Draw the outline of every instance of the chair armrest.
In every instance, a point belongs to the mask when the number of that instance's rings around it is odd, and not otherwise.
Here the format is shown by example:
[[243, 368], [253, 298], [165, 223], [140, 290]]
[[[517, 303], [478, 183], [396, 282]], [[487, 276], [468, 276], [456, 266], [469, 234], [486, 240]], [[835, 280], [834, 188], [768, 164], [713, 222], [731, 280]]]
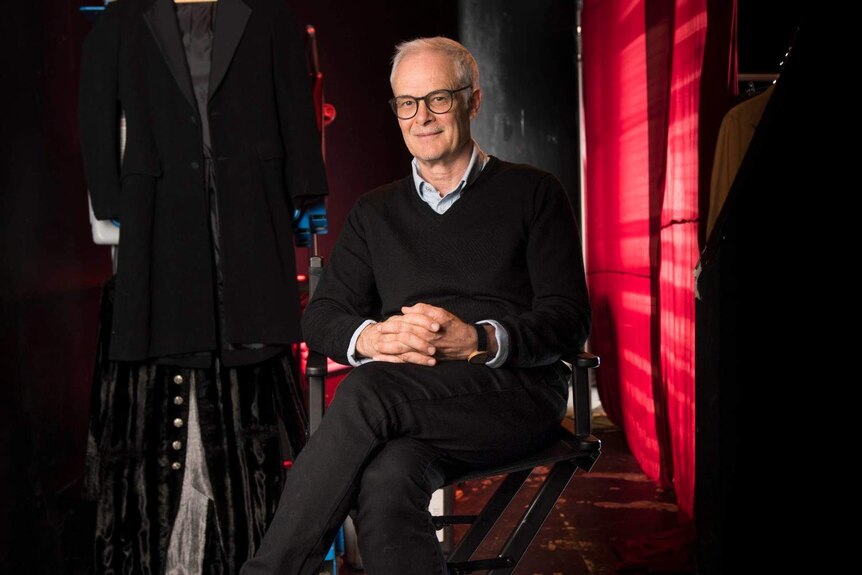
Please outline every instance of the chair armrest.
[[323, 355], [315, 351], [309, 350], [306, 366], [306, 377], [325, 377], [327, 374], [327, 358]]
[[579, 438], [586, 438], [592, 434], [591, 425], [591, 394], [587, 369], [596, 369], [600, 364], [599, 356], [586, 352], [581, 352], [567, 361], [572, 364], [572, 388], [575, 425], [575, 436]]
[[600, 357], [596, 355], [586, 352], [580, 352], [574, 359], [573, 363], [576, 367], [591, 368], [597, 368], [600, 364]]
[[315, 351], [309, 350], [305, 373], [308, 384], [309, 418], [309, 435], [313, 433], [317, 428], [321, 421], [325, 410], [325, 384], [327, 372], [327, 357]]

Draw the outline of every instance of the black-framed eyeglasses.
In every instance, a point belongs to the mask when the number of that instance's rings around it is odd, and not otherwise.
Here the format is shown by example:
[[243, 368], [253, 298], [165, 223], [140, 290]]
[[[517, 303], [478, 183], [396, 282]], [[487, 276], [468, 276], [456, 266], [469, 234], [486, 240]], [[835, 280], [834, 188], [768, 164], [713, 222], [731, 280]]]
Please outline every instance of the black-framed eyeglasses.
[[388, 101], [393, 111], [398, 118], [404, 120], [411, 119], [417, 114], [419, 106], [419, 101], [424, 101], [428, 110], [435, 114], [444, 114], [449, 112], [452, 108], [455, 94], [472, 87], [469, 85], [453, 90], [443, 89], [434, 91], [422, 97], [419, 97], [407, 95], [397, 96]]

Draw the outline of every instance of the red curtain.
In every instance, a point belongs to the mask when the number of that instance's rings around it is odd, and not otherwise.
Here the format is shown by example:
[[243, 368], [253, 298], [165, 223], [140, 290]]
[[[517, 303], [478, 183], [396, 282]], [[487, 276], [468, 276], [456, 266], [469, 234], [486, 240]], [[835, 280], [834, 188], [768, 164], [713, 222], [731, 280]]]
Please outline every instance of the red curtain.
[[597, 375], [601, 400], [610, 418], [623, 428], [632, 452], [650, 478], [675, 489], [682, 514], [691, 517], [694, 511], [694, 270], [698, 257], [698, 165], [700, 93], [707, 25], [707, 0], [586, 0], [582, 15], [585, 152], [585, 221], [588, 277], [594, 308], [594, 326], [590, 347], [602, 356], [603, 364]]

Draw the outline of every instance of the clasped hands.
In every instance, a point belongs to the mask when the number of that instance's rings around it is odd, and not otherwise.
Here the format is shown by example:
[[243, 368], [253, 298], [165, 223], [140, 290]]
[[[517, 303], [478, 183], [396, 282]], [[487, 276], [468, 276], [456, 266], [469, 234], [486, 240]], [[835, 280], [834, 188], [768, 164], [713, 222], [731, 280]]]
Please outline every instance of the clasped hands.
[[[401, 308], [402, 315], [391, 316], [385, 321], [369, 325], [361, 332], [356, 344], [356, 355], [382, 361], [433, 366], [440, 360], [465, 360], [471, 352], [476, 350], [478, 339], [474, 327], [442, 308], [423, 303], [418, 303], [412, 306], [405, 306]], [[493, 355], [496, 349], [496, 342], [491, 329], [489, 343]]]

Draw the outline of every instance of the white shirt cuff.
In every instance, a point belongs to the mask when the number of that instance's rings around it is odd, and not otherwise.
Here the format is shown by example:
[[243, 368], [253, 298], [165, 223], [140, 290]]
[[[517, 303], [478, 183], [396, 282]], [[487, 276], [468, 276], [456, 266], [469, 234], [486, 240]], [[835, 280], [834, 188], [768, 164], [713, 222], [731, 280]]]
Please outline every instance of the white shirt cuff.
[[371, 358], [356, 358], [355, 355], [358, 338], [362, 331], [369, 325], [377, 323], [376, 321], [369, 319], [363, 322], [355, 331], [351, 338], [347, 351], [347, 358], [351, 366], [356, 367], [365, 363], [375, 361]]
[[485, 364], [487, 367], [496, 368], [502, 366], [505, 362], [508, 356], [509, 350], [509, 339], [507, 330], [498, 322], [493, 320], [482, 320], [475, 323], [482, 324], [489, 324], [493, 326], [495, 330], [495, 335], [498, 345], [498, 353]]

